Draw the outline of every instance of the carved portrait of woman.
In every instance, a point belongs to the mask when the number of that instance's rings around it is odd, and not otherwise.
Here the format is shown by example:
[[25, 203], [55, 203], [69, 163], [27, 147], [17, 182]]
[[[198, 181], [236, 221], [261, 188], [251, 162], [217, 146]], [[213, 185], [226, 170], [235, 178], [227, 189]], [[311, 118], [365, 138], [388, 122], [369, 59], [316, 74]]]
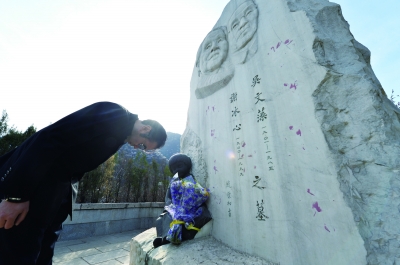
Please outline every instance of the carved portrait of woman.
[[258, 43], [257, 36], [256, 32], [258, 27], [258, 17], [259, 13], [256, 4], [251, 0], [245, 1], [235, 10], [228, 22], [228, 31], [230, 47], [230, 55], [232, 60], [234, 64], [242, 64], [249, 60], [257, 51], [258, 47]]
[[234, 74], [234, 68], [227, 59], [229, 48], [229, 44], [227, 40], [226, 27], [218, 27], [209, 32], [200, 46], [197, 55], [196, 66], [198, 69], [199, 78], [195, 94], [198, 99], [204, 98], [211, 95], [220, 89], [226, 86], [232, 78]]

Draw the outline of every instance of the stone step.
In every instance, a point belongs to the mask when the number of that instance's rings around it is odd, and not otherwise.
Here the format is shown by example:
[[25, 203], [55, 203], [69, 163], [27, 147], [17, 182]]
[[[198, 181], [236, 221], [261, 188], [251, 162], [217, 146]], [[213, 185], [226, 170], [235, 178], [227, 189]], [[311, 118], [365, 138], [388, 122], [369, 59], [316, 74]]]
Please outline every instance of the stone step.
[[154, 249], [152, 242], [156, 237], [156, 228], [151, 228], [134, 237], [131, 242], [130, 265], [153, 265], [200, 264], [204, 265], [213, 264], [225, 265], [238, 264], [267, 265], [276, 265], [279, 263], [270, 262], [257, 257], [251, 256], [247, 254], [236, 251], [220, 242], [206, 232], [204, 236], [197, 237], [193, 240], [185, 241], [180, 245], [167, 244]]

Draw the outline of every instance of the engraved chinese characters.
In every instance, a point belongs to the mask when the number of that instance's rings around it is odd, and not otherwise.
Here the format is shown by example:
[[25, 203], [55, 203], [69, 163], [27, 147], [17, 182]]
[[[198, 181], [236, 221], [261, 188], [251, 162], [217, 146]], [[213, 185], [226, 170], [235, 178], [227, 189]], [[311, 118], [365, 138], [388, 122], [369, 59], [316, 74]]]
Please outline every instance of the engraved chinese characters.
[[196, 98], [201, 99], [210, 96], [228, 84], [234, 76], [234, 64], [245, 64], [257, 51], [258, 46], [257, 42], [258, 12], [257, 7], [254, 2], [251, 0], [249, 1], [239, 1], [237, 9], [232, 13], [228, 22], [223, 26], [215, 27], [206, 37], [200, 46], [197, 54], [196, 65], [198, 72], [198, 76], [197, 87], [195, 91]]
[[[348, 100], [343, 97], [335, 103], [339, 111], [325, 112], [331, 108], [330, 96], [340, 96], [335, 92], [347, 83], [335, 83], [337, 76], [331, 80], [331, 72], [326, 72], [326, 66], [316, 62], [313, 46], [317, 32], [313, 27], [322, 23], [310, 22], [305, 15], [309, 15], [307, 1], [301, 1], [306, 7], [306, 12], [291, 12], [291, 5], [300, 5], [299, 1], [292, 1], [230, 0], [221, 16], [203, 42], [197, 58], [197, 63], [192, 73], [187, 129], [194, 131], [201, 141], [188, 137], [181, 142], [182, 153], [197, 148], [202, 155], [193, 158], [195, 164], [204, 163], [202, 175], [194, 171], [195, 176], [204, 176], [212, 192], [208, 205], [214, 219], [212, 236], [226, 244], [247, 253], [251, 253], [280, 264], [326, 264], [327, 259], [331, 260], [330, 264], [365, 264], [362, 239], [359, 235], [351, 213], [343, 198], [338, 181], [336, 163], [322, 129], [336, 132], [328, 137], [336, 137], [340, 133], [355, 135], [346, 131], [352, 120], [347, 120], [336, 134], [337, 123], [332, 115], [345, 115]], [[352, 179], [351, 170], [343, 167], [342, 173]], [[347, 49], [351, 36], [340, 48]], [[323, 10], [318, 15], [319, 19], [326, 19]], [[333, 152], [342, 155], [346, 147]], [[224, 77], [230, 73], [235, 74], [230, 80]], [[332, 86], [328, 97], [324, 89]], [[351, 251], [343, 260], [342, 253]], [[325, 77], [332, 81], [324, 84]], [[334, 119], [321, 121], [322, 117]], [[324, 31], [330, 34], [337, 31]], [[359, 57], [351, 55], [352, 60]], [[310, 255], [310, 249], [316, 250]], [[232, 72], [226, 71], [231, 66]]]

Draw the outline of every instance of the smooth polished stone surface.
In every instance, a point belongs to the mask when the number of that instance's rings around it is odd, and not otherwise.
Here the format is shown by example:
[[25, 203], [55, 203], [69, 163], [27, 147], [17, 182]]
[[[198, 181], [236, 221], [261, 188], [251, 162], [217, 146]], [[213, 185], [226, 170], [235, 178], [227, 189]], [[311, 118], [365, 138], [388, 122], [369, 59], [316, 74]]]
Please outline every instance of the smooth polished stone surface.
[[201, 184], [212, 189], [208, 205], [214, 219], [212, 237], [237, 250], [280, 264], [400, 264], [400, 179], [399, 175], [400, 155], [400, 112], [388, 99], [370, 65], [370, 51], [355, 39], [342, 15], [340, 6], [325, 0], [253, 0], [233, 0], [228, 3], [221, 16], [199, 47], [190, 85], [190, 100], [186, 130], [181, 139], [181, 151], [192, 158], [194, 174]]

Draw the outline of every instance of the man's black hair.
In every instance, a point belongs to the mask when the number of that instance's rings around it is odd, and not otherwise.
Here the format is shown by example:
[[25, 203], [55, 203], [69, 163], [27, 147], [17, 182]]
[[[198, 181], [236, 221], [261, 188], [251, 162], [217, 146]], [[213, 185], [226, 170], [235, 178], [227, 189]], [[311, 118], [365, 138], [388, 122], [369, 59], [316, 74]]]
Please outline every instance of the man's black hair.
[[149, 120], [144, 120], [143, 119], [142, 124], [151, 126], [151, 131], [146, 134], [141, 134], [142, 137], [149, 139], [149, 140], [157, 143], [157, 148], [159, 148], [163, 147], [166, 141], [167, 137], [166, 131], [162, 125], [158, 122], [157, 121], [148, 119]]

